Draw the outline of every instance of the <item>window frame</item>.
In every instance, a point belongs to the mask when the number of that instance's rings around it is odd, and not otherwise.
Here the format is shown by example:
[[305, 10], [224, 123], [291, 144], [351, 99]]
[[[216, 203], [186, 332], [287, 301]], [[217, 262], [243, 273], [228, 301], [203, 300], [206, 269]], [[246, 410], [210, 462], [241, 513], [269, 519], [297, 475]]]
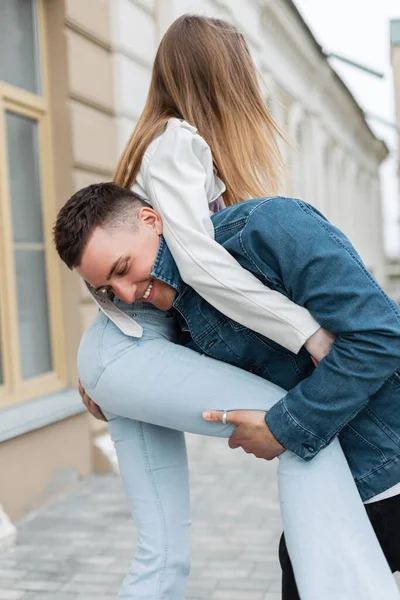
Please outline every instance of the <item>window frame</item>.
[[[0, 338], [3, 373], [3, 382], [0, 386], [0, 409], [64, 389], [67, 385], [66, 376], [65, 347], [62, 316], [60, 264], [52, 242], [52, 228], [56, 215], [52, 157], [48, 75], [46, 62], [47, 52], [47, 42], [45, 22], [44, 0], [35, 0], [38, 45], [41, 91], [38, 95], [0, 80]], [[7, 148], [6, 111], [35, 120], [38, 128], [39, 164], [41, 188], [41, 200], [44, 237], [43, 241], [45, 261], [50, 336], [53, 370], [27, 379], [21, 377], [18, 312], [11, 205]]]

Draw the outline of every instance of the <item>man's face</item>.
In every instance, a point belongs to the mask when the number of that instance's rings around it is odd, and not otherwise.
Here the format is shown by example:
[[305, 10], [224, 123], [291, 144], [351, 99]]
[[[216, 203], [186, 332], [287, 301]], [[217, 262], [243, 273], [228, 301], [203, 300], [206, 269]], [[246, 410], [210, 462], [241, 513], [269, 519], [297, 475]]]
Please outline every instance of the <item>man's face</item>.
[[135, 301], [145, 301], [151, 303], [161, 310], [167, 310], [171, 307], [175, 297], [175, 290], [163, 282], [152, 278], [151, 273], [159, 247], [160, 236], [162, 232], [162, 223], [158, 214], [153, 210], [147, 207], [141, 207], [137, 212], [138, 222], [137, 229], [118, 227], [96, 228], [88, 242], [83, 254], [81, 264], [76, 269], [80, 276], [88, 282], [95, 289], [110, 289], [120, 299], [129, 304]]

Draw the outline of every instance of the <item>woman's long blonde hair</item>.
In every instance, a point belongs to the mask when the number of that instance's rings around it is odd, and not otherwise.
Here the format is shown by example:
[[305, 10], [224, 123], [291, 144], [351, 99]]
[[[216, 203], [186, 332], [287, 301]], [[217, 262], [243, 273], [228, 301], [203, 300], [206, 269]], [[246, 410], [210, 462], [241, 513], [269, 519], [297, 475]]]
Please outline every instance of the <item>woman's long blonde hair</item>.
[[277, 139], [282, 133], [265, 106], [259, 85], [256, 70], [244, 38], [234, 26], [222, 20], [193, 15], [183, 15], [172, 24], [162, 39], [156, 55], [148, 97], [142, 114], [121, 158], [113, 180], [124, 188], [130, 188], [135, 181], [146, 149], [153, 139], [161, 132], [169, 118], [176, 117], [182, 119], [195, 126], [210, 147], [218, 175], [224, 182], [227, 188], [224, 197], [225, 205], [231, 205], [246, 199], [276, 194], [284, 167]]

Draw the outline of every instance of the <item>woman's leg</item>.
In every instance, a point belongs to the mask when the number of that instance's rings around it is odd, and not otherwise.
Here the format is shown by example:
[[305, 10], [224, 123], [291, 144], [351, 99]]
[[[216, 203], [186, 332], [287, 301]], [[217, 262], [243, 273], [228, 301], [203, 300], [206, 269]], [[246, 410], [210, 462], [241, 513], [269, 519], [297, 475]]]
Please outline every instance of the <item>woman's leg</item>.
[[189, 491], [186, 446], [183, 433], [169, 429], [116, 416], [107, 413], [110, 434], [115, 444], [123, 484], [136, 525], [137, 533], [137, 549], [135, 557], [121, 587], [118, 598], [126, 600], [184, 600], [187, 580], [190, 566], [190, 532]]
[[[400, 494], [386, 499], [365, 505], [366, 512], [383, 550], [392, 572], [400, 571]], [[282, 535], [280, 540], [279, 549], [279, 558], [282, 571], [282, 600], [300, 600], [291, 562], [286, 545], [284, 535]]]
[[[98, 342], [102, 353], [100, 370], [96, 362], [94, 369], [87, 367], [92, 359], [96, 360], [96, 345], [88, 344], [81, 361], [80, 377], [89, 394], [102, 409], [118, 415], [177, 430], [224, 437], [228, 437], [233, 432], [233, 426], [202, 421], [201, 414], [204, 409], [260, 409], [267, 410], [285, 394], [282, 389], [262, 379], [224, 363], [219, 362], [172, 343], [158, 334], [156, 326], [140, 340], [127, 338], [111, 324], [102, 330]], [[280, 498], [287, 543], [302, 600], [374, 600], [378, 597], [393, 600], [400, 597], [391, 574], [364, 510], [356, 487], [338, 441], [336, 440], [309, 463], [305, 463], [295, 455], [287, 451], [280, 458], [279, 478]], [[172, 486], [166, 486], [165, 493], [169, 493]]]

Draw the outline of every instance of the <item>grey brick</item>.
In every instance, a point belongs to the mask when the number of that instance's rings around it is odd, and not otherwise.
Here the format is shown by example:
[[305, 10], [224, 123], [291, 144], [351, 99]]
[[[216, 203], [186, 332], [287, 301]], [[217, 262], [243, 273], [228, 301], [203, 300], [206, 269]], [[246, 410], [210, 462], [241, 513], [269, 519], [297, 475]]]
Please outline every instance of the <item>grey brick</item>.
[[236, 590], [262, 591], [264, 592], [269, 591], [270, 587], [270, 582], [265, 580], [256, 579], [250, 578], [243, 580], [222, 580], [218, 582], [217, 589], [230, 589], [234, 588]]
[[23, 600], [42, 600], [45, 596], [45, 600], [76, 600], [76, 593], [65, 593], [67, 594], [57, 592], [56, 594], [51, 593], [47, 593], [43, 597], [43, 592], [38, 593], [34, 592], [28, 592], [23, 596]]
[[216, 579], [210, 579], [208, 576], [205, 580], [205, 578], [201, 579], [195, 579], [191, 578], [189, 583], [188, 586], [188, 590], [211, 590], [216, 588], [218, 583]]
[[248, 578], [250, 574], [250, 569], [240, 569], [242, 568], [234, 569], [214, 569], [216, 570], [210, 568], [204, 571], [204, 576], [213, 579], [233, 579]]
[[104, 594], [107, 592], [106, 586], [103, 584], [95, 584], [82, 582], [78, 582], [74, 581], [75, 582], [70, 582], [64, 585], [61, 589], [62, 592], [76, 592], [82, 594], [82, 593], [95, 594], [95, 593]]
[[4, 568], [0, 568], [0, 581], [4, 579], [18, 580], [23, 578], [26, 574], [27, 572], [22, 570], [10, 568], [6, 569]]
[[[188, 600], [243, 600], [275, 600], [280, 580], [280, 570], [277, 558], [277, 544], [282, 531], [276, 501], [275, 467], [264, 461], [257, 461], [242, 453], [234, 453], [227, 448], [226, 440], [188, 436], [188, 447], [191, 470], [193, 559], [187, 594]], [[131, 564], [136, 542], [136, 535], [119, 478], [113, 475], [91, 476], [80, 482], [65, 497], [56, 499], [18, 527], [20, 543], [14, 550], [0, 553], [0, 580], [8, 582], [1, 592], [14, 595], [5, 597], [0, 595], [0, 600], [115, 600], [118, 589]], [[15, 583], [26, 588], [11, 587]], [[14, 574], [10, 577], [4, 577], [9, 571]]]
[[210, 591], [205, 589], [201, 590], [194, 590], [188, 589], [186, 595], [187, 600], [205, 600], [205, 599], [209, 600], [210, 596]]
[[0, 583], [1, 588], [4, 590], [10, 590], [14, 589], [15, 581], [16, 580], [13, 580], [1, 578]]
[[116, 582], [120, 577], [114, 574], [102, 573], [94, 573], [88, 572], [90, 573], [77, 573], [71, 578], [71, 582], [82, 582], [96, 584], [100, 585], [101, 584], [106, 584], [108, 585]]
[[53, 592], [59, 589], [63, 585], [59, 582], [50, 581], [42, 580], [34, 580], [26, 579], [18, 582], [14, 585], [15, 589], [30, 591]]
[[85, 594], [83, 595], [78, 595], [75, 600], [116, 600], [115, 595], [111, 595], [107, 594], [107, 595], [100, 594], [90, 595]]
[[115, 560], [114, 556], [88, 556], [90, 557], [85, 557], [79, 558], [79, 562], [83, 564], [98, 565], [98, 566], [107, 567], [114, 563], [116, 561]]
[[24, 597], [24, 592], [18, 591], [8, 590], [4, 590], [0, 589], [0, 600], [20, 600]]
[[211, 598], [213, 600], [264, 600], [264, 593], [256, 591], [248, 591], [250, 590], [242, 591], [236, 590], [233, 588], [230, 590], [216, 590], [212, 593]]

